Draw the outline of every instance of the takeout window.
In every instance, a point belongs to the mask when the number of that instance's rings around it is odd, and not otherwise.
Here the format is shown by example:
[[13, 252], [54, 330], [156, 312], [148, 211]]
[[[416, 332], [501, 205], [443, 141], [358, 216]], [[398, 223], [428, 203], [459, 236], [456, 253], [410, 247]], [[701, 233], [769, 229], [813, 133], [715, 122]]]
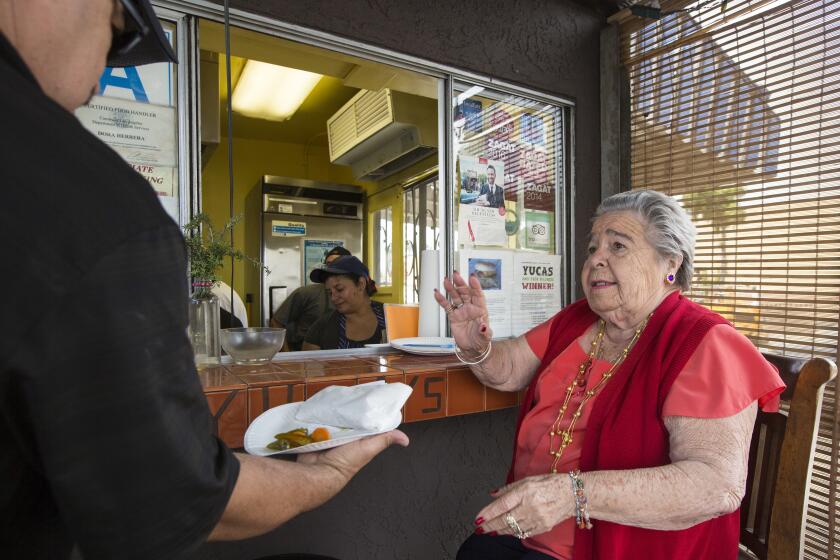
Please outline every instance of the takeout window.
[[[374, 301], [393, 303], [415, 302], [420, 249], [440, 247], [437, 181], [439, 154], [436, 147], [440, 119], [439, 78], [370, 60], [234, 27], [231, 31], [231, 78], [234, 97], [250, 61], [321, 75], [298, 109], [285, 120], [277, 121], [233, 110], [232, 123], [236, 147], [233, 152], [233, 208], [244, 213], [243, 223], [234, 230], [234, 246], [244, 248], [246, 254], [262, 260], [273, 272], [261, 279], [258, 270], [245, 263], [234, 263], [233, 286], [245, 301], [249, 326], [269, 326], [272, 315], [297, 289], [311, 287], [309, 271], [322, 264], [325, 253], [334, 246], [342, 246], [365, 263], [378, 287]], [[202, 209], [214, 223], [226, 223], [230, 209], [227, 151], [227, 85], [223, 27], [215, 22], [200, 20], [202, 119]], [[336, 158], [336, 146], [327, 123], [366, 91], [377, 92], [388, 89], [394, 124], [378, 123], [368, 134], [386, 139], [371, 147], [364, 144], [361, 136], [345, 156]], [[422, 145], [433, 137], [435, 147], [411, 161], [405, 145], [413, 141], [406, 123], [418, 128]], [[262, 196], [248, 197], [264, 177], [275, 178], [269, 204]], [[220, 276], [230, 284], [231, 264], [226, 261]], [[353, 199], [352, 187], [362, 196]], [[287, 344], [283, 349], [290, 351], [297, 349]]]

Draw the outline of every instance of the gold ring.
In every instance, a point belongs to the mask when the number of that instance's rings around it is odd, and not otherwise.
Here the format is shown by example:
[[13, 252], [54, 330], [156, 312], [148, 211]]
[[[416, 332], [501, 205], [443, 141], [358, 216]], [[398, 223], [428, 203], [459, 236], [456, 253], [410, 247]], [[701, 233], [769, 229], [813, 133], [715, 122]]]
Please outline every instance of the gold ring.
[[451, 303], [450, 304], [445, 311], [447, 315], [463, 306], [463, 302], [456, 305]]

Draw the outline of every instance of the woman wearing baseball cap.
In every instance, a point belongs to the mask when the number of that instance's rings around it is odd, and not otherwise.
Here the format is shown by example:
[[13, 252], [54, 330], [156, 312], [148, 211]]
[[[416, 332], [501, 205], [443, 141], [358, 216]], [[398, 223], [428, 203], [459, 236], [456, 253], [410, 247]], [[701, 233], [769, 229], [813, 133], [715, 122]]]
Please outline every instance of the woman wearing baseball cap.
[[320, 318], [308, 331], [302, 349], [307, 350], [350, 348], [360, 348], [368, 344], [383, 343], [386, 339], [384, 313], [382, 304], [371, 300], [370, 296], [376, 292], [376, 286], [370, 276], [368, 268], [357, 258], [352, 256], [342, 256], [323, 267], [313, 270], [309, 278], [314, 282], [324, 284], [334, 309]]

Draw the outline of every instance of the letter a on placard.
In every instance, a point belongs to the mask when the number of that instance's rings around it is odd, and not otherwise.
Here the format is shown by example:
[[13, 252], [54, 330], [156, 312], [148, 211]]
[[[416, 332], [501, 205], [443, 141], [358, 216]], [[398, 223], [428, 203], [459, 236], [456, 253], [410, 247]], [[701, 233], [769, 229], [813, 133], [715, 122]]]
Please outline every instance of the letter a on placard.
[[132, 92], [134, 99], [141, 102], [148, 103], [149, 101], [148, 97], [136, 67], [131, 66], [122, 68], [125, 73], [125, 77], [114, 75], [115, 68], [110, 67], [106, 67], [100, 78], [99, 83], [100, 93], [104, 94], [108, 87], [126, 89]]

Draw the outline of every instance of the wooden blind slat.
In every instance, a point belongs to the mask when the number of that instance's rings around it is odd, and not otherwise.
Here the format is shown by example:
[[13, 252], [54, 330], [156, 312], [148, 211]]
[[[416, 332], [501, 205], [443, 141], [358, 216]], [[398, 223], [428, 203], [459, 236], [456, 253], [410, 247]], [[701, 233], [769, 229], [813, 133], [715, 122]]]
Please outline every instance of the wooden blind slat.
[[[763, 350], [801, 356], [840, 358], [838, 327], [840, 320], [840, 2], [828, 0], [792, 0], [787, 2], [731, 0], [725, 13], [707, 4], [662, 2], [663, 14], [677, 6], [690, 12], [667, 15], [657, 22], [622, 15], [620, 50], [630, 82], [630, 114], [631, 187], [652, 188], [675, 196], [691, 212], [698, 230], [694, 282], [689, 296], [726, 316]], [[814, 461], [809, 508], [806, 517], [805, 558], [840, 560], [839, 433], [840, 417], [833, 385], [826, 390]]]

